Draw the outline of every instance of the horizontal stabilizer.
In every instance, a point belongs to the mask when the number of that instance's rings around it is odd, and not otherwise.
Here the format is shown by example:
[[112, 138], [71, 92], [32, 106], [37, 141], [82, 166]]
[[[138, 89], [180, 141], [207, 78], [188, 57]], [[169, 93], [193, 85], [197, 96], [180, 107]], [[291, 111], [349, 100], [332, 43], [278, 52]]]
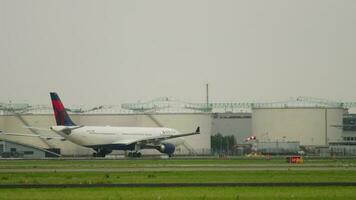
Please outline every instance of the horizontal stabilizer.
[[28, 137], [35, 137], [44, 139], [49, 140], [54, 139], [58, 139], [63, 141], [66, 140], [65, 138], [56, 136], [47, 136], [43, 135], [29, 134], [13, 133], [1, 133], [1, 135], [17, 136]]
[[35, 130], [44, 131], [52, 132], [51, 129], [48, 128], [38, 127], [24, 126], [24, 128]]

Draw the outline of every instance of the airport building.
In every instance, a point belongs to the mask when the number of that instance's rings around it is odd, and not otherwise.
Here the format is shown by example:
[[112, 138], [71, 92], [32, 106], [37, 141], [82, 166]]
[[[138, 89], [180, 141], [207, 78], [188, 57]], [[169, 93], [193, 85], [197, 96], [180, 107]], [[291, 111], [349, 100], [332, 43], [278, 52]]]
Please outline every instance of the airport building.
[[7, 141], [3, 139], [1, 140], [0, 141], [0, 157], [5, 158], [29, 158], [33, 159], [37, 158], [55, 157], [59, 157], [60, 153], [58, 149], [43, 149], [36, 146], [31, 145], [22, 143], [19, 143], [11, 141]]
[[348, 143], [352, 144], [356, 144], [356, 114], [345, 114], [343, 117], [343, 128], [342, 126], [343, 134], [343, 140], [346, 144]]
[[[288, 152], [287, 146], [294, 150], [298, 146], [308, 147], [333, 148], [335, 152], [342, 147], [353, 150], [356, 145], [356, 114], [349, 114], [349, 109], [356, 107], [356, 103], [334, 102], [312, 98], [299, 97], [295, 99], [276, 103], [188, 103], [173, 99], [165, 98], [159, 98], [148, 102], [117, 105], [109, 105], [68, 108], [69, 113], [76, 124], [106, 126], [171, 127], [183, 133], [193, 132], [197, 126], [201, 126], [201, 134], [185, 138], [184, 144], [178, 147], [174, 153], [184, 155], [209, 155], [211, 151], [211, 136], [219, 134], [223, 136], [234, 136], [236, 143], [236, 149], [246, 145], [246, 138], [256, 136], [254, 147], [275, 153], [276, 149], [269, 150], [266, 148], [283, 147], [283, 152]], [[0, 130], [4, 132], [49, 136], [57, 136], [52, 131], [35, 129], [30, 129], [27, 127], [39, 127], [46, 128], [55, 125], [52, 108], [48, 105], [8, 104], [0, 104]], [[0, 139], [15, 144], [22, 144], [41, 149], [58, 149], [61, 155], [68, 156], [85, 156], [93, 154], [93, 150], [79, 146], [68, 141], [57, 140], [53, 139], [49, 140], [38, 137], [32, 137], [1, 135]], [[144, 153], [153, 154], [160, 154], [156, 150], [145, 150]], [[124, 152], [113, 152], [120, 154]]]

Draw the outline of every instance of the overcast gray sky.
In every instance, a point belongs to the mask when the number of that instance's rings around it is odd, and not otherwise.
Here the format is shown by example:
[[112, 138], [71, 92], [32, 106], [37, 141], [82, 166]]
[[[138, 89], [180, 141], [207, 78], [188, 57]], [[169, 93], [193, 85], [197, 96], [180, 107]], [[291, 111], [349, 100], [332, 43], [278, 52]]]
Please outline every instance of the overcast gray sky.
[[211, 100], [217, 102], [248, 101], [276, 101], [298, 96], [310, 96], [337, 100], [356, 101], [356, 0], [248, 0], [244, 1], [232, 0], [189, 0], [169, 1], [165, 0], [119, 1], [100, 1], [78, 0], [59, 1], [41, 0], [31, 1], [9, 0], [0, 0], [0, 102], [12, 101], [26, 101], [32, 103], [49, 103], [48, 91], [58, 91], [63, 100], [69, 104], [115, 104], [140, 100], [149, 100], [156, 97], [167, 96], [193, 102], [205, 101], [205, 83], [209, 81], [211, 88]]

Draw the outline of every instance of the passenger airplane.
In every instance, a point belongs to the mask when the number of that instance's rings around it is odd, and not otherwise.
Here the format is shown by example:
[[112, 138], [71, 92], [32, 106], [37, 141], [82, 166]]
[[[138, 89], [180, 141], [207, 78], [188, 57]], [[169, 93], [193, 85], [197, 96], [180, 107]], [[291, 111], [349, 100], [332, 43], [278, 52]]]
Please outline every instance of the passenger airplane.
[[[141, 157], [141, 153], [139, 151], [142, 149], [155, 149], [162, 153], [166, 154], [170, 157], [173, 155], [176, 145], [182, 144], [185, 140], [180, 137], [200, 134], [200, 127], [197, 127], [195, 132], [183, 134], [176, 130], [171, 128], [141, 127], [122, 127], [100, 126], [79, 126], [74, 123], [69, 116], [59, 97], [56, 93], [52, 92], [50, 94], [55, 117], [57, 125], [49, 128], [62, 137], [45, 137], [45, 139], [56, 139], [67, 140], [79, 145], [93, 149], [97, 152], [93, 156], [100, 157], [104, 157], [113, 151], [111, 150], [125, 150], [134, 151], [129, 153], [129, 157]], [[24, 136], [29, 134], [10, 134], [13, 135], [20, 135]]]

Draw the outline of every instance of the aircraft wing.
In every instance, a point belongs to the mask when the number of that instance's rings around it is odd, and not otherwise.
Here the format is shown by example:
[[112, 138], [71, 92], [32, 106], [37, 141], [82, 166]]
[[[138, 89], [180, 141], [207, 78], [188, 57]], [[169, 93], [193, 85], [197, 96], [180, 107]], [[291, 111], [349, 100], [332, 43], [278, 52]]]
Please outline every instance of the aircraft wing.
[[37, 135], [35, 134], [29, 134], [13, 133], [5, 133], [0, 131], [0, 135], [5, 135], [16, 136], [31, 137], [35, 137], [44, 139], [49, 140], [54, 139], [58, 139], [63, 141], [67, 140], [66, 139], [62, 137], [52, 136]]
[[154, 137], [146, 138], [138, 140], [129, 140], [121, 141], [123, 140], [114, 143], [114, 144], [117, 143], [124, 144], [128, 145], [136, 143], [145, 144], [156, 144], [161, 142], [162, 141], [175, 138], [187, 136], [200, 134], [200, 127], [197, 127], [196, 131], [191, 133], [187, 133], [176, 135], [162, 135]]

